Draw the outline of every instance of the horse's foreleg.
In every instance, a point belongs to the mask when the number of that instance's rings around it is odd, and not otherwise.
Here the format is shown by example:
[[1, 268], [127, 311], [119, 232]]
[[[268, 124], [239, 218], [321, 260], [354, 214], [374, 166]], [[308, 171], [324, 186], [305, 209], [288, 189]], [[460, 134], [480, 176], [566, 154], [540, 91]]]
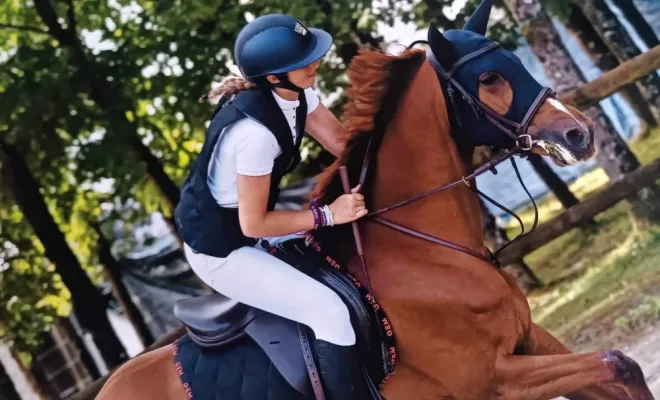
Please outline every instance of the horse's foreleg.
[[[589, 386], [567, 391], [562, 395], [572, 400], [581, 400], [588, 399], [592, 400], [637, 399], [654, 399], [647, 386], [640, 368], [636, 363], [618, 352], [599, 353], [601, 361], [615, 377], [611, 380], [597, 381]], [[565, 346], [544, 329], [532, 323], [530, 329], [530, 334], [525, 345], [525, 353], [529, 355], [543, 356], [554, 355], [567, 355], [571, 353]], [[612, 384], [600, 385], [611, 381]]]

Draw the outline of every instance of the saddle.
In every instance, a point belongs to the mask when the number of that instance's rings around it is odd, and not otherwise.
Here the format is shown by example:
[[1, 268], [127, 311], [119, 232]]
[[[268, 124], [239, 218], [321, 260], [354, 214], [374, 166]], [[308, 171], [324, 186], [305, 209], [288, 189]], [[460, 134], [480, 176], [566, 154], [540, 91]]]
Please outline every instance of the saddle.
[[[175, 304], [174, 314], [185, 326], [192, 341], [202, 348], [219, 348], [231, 345], [234, 341], [248, 336], [261, 348], [286, 381], [297, 391], [304, 395], [313, 395], [319, 400], [324, 398], [323, 390], [311, 347], [309, 337], [311, 330], [304, 325], [246, 305], [230, 299], [218, 293], [180, 300]], [[286, 256], [292, 253], [278, 245], [276, 256], [291, 264], [336, 292], [347, 306], [356, 335], [358, 352], [363, 363], [363, 374], [373, 399], [381, 399], [376, 382], [380, 385], [389, 377], [388, 361], [394, 351], [393, 346], [387, 344], [384, 336], [392, 336], [388, 321], [381, 322], [374, 310], [378, 308], [371, 295], [363, 295], [354, 282], [348, 275], [338, 270], [325, 267], [316, 262], [313, 267], [301, 268], [299, 263]], [[296, 244], [287, 242], [283, 245], [300, 249]], [[382, 330], [384, 322], [388, 330]]]

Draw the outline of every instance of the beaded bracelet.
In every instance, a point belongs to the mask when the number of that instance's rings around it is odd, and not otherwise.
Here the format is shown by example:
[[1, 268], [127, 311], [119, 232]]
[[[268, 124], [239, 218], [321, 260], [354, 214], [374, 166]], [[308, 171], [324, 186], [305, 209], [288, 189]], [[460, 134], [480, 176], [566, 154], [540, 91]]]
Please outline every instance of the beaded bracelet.
[[318, 206], [318, 198], [314, 198], [310, 203], [309, 209], [313, 212], [315, 225], [313, 229], [316, 229], [327, 226], [334, 226], [334, 221], [332, 213], [327, 204], [321, 207]]
[[326, 219], [326, 226], [333, 226], [334, 224], [333, 216], [331, 210], [330, 210], [328, 205], [324, 205], [322, 209], [325, 217]]
[[320, 207], [314, 206], [309, 208], [313, 212], [314, 220], [314, 228], [312, 229], [317, 229], [323, 227], [329, 226], [333, 226], [334, 224], [332, 213], [327, 205]]

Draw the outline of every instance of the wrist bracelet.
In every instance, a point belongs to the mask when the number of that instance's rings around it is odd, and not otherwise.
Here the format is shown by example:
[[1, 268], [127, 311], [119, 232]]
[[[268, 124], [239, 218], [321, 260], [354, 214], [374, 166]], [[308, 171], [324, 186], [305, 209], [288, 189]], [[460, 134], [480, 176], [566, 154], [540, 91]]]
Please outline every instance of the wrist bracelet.
[[322, 224], [321, 227], [324, 227], [328, 225], [328, 221], [327, 216], [324, 211], [322, 207], [317, 209], [319, 210], [319, 214], [321, 215]]
[[325, 216], [327, 220], [326, 226], [333, 226], [334, 224], [333, 216], [331, 210], [330, 210], [328, 205], [324, 205], [326, 206], [323, 206], [323, 211]]
[[322, 221], [321, 220], [321, 215], [320, 211], [318, 207], [312, 207], [311, 210], [313, 214], [314, 218], [314, 228], [312, 229], [318, 229], [320, 226]]
[[312, 229], [317, 229], [323, 227], [330, 226], [334, 226], [334, 221], [332, 213], [328, 205], [324, 205], [323, 207], [319, 207], [315, 205], [309, 207], [312, 212], [314, 217], [314, 228]]

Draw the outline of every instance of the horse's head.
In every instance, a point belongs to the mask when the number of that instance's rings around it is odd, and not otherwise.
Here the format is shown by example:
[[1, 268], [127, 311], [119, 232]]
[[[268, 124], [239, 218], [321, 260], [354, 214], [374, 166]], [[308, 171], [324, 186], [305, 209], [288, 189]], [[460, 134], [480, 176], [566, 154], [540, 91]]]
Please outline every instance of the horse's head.
[[486, 145], [509, 149], [518, 144], [538, 154], [550, 155], [558, 165], [568, 165], [591, 158], [595, 151], [592, 121], [576, 109], [562, 104], [553, 94], [538, 83], [515, 55], [484, 36], [491, 8], [490, 0], [484, 0], [462, 30], [451, 30], [441, 33], [433, 26], [429, 29], [428, 40], [430, 46], [429, 57], [437, 72], [448, 96], [455, 131], [461, 135], [467, 135], [467, 140], [474, 145]]

